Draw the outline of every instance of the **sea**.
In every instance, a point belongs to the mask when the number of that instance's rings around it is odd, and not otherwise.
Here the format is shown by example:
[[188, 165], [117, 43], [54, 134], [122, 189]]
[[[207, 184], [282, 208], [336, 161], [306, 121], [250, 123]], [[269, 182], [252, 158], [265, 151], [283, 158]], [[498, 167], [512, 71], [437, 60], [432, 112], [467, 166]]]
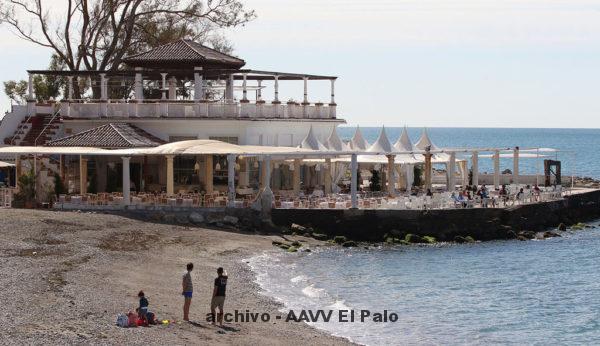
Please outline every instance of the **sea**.
[[[285, 316], [292, 310], [297, 318], [301, 312], [333, 311], [332, 318], [326, 323], [322, 318], [309, 324], [328, 333], [365, 345], [479, 345], [486, 344], [543, 345], [563, 345], [600, 344], [600, 222], [594, 222], [592, 228], [581, 231], [566, 231], [562, 237], [536, 241], [495, 241], [471, 244], [444, 243], [424, 246], [373, 246], [348, 249], [335, 247], [316, 248], [311, 252], [287, 253], [276, 251], [263, 253], [246, 260], [256, 274], [263, 293], [283, 303], [281, 311]], [[574, 174], [598, 178], [600, 170], [600, 129], [508, 129], [430, 128], [427, 132], [438, 147], [542, 147], [559, 149], [559, 152], [548, 152], [563, 162], [563, 167], [574, 167]], [[368, 141], [373, 142], [381, 129], [361, 128]], [[392, 142], [399, 136], [401, 129], [385, 128]], [[340, 136], [349, 139], [354, 132], [354, 128], [340, 128]], [[394, 321], [377, 322], [374, 315], [395, 316]], [[422, 129], [408, 130], [413, 141], [417, 140]], [[355, 322], [347, 322], [350, 310], [355, 312]], [[526, 171], [535, 172], [536, 163], [528, 165]], [[359, 317], [361, 312], [370, 314], [362, 322]], [[491, 167], [480, 160], [481, 170]], [[503, 163], [510, 169], [513, 165], [510, 160]]]

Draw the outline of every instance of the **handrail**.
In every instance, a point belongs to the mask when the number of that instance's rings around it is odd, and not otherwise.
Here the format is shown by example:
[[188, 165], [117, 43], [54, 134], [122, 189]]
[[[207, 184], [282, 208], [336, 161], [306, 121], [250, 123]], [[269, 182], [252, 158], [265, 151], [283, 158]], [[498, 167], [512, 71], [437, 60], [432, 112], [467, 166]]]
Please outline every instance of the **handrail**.
[[56, 108], [50, 120], [43, 129], [40, 133], [36, 138], [34, 142], [34, 146], [37, 146], [37, 142], [38, 140], [44, 133], [47, 129], [52, 123], [56, 117], [60, 112], [60, 104], [56, 103], [54, 107]]
[[[16, 137], [19, 135], [19, 131], [22, 129], [23, 123], [19, 123], [15, 132], [12, 138], [11, 137], [10, 145], [13, 145]], [[27, 116], [25, 120], [25, 124], [26, 124], [30, 121], [29, 120], [36, 114], [33, 112]], [[12, 108], [12, 105], [11, 106]]]

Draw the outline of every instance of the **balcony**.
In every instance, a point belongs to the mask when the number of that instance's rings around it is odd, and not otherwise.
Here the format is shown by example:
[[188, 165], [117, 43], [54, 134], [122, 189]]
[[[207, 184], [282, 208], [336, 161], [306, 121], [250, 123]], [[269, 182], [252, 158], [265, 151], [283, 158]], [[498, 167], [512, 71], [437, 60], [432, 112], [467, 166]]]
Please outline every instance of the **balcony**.
[[172, 101], [158, 100], [145, 100], [141, 102], [117, 102], [110, 101], [62, 102], [61, 107], [61, 116], [65, 118], [80, 119], [115, 118], [189, 118], [232, 119], [336, 119], [336, 104], [326, 105], [321, 103], [309, 104], [302, 104], [291, 102], [286, 104], [258, 102], [235, 102], [231, 103], [217, 102]]

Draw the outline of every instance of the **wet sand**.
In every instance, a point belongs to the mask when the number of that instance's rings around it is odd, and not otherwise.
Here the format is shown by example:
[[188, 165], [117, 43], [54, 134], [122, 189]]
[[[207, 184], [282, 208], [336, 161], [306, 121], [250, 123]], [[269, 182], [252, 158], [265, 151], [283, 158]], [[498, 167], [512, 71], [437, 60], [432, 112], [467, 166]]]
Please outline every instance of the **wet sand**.
[[[324, 345], [349, 344], [346, 340], [330, 336], [303, 323], [276, 321], [248, 323], [226, 323], [224, 328], [212, 326], [206, 321], [217, 266], [223, 266], [229, 273], [225, 310], [231, 312], [235, 310], [268, 313], [274, 317], [282, 305], [261, 294], [248, 265], [242, 261], [257, 253], [274, 250], [271, 241], [281, 237], [239, 233], [199, 228], [149, 223], [114, 215], [88, 213], [9, 209], [0, 209], [0, 290], [0, 338], [3, 344], [195, 344], [213, 343], [240, 345], [320, 344]], [[138, 303], [137, 292], [144, 289], [150, 303], [150, 308], [159, 318], [180, 321], [182, 317], [181, 277], [188, 261], [196, 265], [193, 272], [194, 294], [190, 315], [193, 323], [178, 322], [163, 326], [122, 328], [115, 326], [116, 314], [134, 310]]]

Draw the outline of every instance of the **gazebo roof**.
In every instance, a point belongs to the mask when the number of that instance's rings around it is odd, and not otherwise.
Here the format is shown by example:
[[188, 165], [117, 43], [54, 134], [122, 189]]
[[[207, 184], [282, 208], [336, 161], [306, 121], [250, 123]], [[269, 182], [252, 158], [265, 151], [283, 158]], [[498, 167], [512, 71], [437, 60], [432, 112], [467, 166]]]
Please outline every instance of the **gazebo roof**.
[[369, 147], [367, 151], [372, 152], [390, 152], [394, 151], [394, 149], [387, 136], [385, 131], [385, 127], [382, 127], [380, 134], [375, 142]]
[[326, 142], [324, 144], [329, 150], [336, 151], [346, 151], [348, 150], [348, 146], [341, 140], [337, 132], [337, 127], [333, 125], [332, 131]]
[[299, 147], [299, 148], [315, 150], [323, 151], [328, 149], [316, 138], [314, 134], [312, 124], [307, 135], [302, 141]]
[[92, 147], [109, 149], [126, 148], [132, 148], [153, 147], [161, 145], [165, 143], [164, 141], [131, 124], [123, 123], [109, 123], [104, 125], [62, 138], [48, 142], [45, 146], [60, 147]]
[[361, 132], [359, 127], [357, 126], [355, 133], [352, 138], [349, 144], [352, 150], [359, 151], [365, 151], [369, 147], [369, 143], [365, 140]]
[[142, 53], [129, 56], [122, 60], [127, 64], [134, 67], [168, 68], [191, 67], [201, 67], [215, 69], [231, 68], [238, 69], [245, 65], [245, 61], [243, 60], [207, 47], [199, 43], [190, 40], [180, 39], [180, 40], [163, 45]]
[[414, 147], [411, 141], [406, 127], [404, 127], [402, 132], [399, 138], [395, 144], [394, 145], [395, 149], [399, 151], [413, 151]]

